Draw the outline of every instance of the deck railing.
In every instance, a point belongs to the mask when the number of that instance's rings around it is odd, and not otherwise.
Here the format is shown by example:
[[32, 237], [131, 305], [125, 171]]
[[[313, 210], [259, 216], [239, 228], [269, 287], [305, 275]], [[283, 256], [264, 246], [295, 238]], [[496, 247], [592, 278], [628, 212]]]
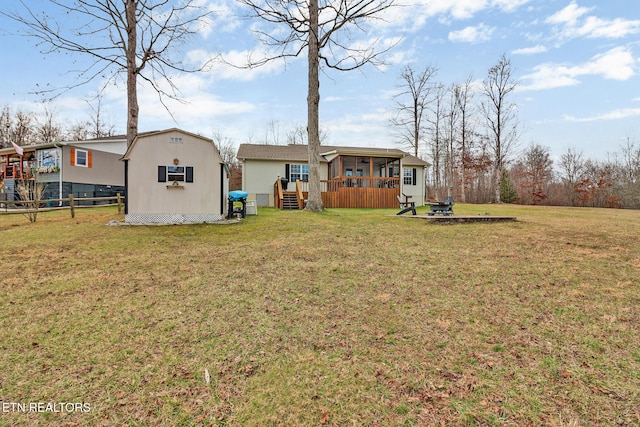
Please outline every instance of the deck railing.
[[400, 193], [400, 178], [374, 177], [364, 177], [342, 176], [326, 181], [326, 191], [322, 193], [323, 201], [324, 206], [330, 208], [334, 207], [355, 208], [392, 208], [398, 206], [397, 197]]
[[303, 190], [302, 181], [298, 180], [296, 180], [296, 192], [298, 203], [298, 208], [300, 209], [304, 209], [305, 207], [305, 198]]
[[274, 184], [274, 203], [276, 208], [281, 209], [282, 209], [283, 205], [284, 194], [282, 184], [280, 178], [278, 178]]
[[327, 185], [326, 191], [330, 192], [333, 191], [338, 191], [342, 188], [372, 188], [389, 189], [400, 188], [400, 177], [395, 177], [391, 178], [385, 177], [377, 177], [345, 176], [341, 176], [326, 181]]
[[[364, 177], [342, 176], [327, 180], [321, 180], [321, 192], [323, 205], [328, 208], [395, 208], [399, 205], [397, 197], [400, 193], [400, 177]], [[304, 199], [308, 197], [309, 186], [307, 181], [296, 181], [296, 194], [300, 208], [304, 208]], [[274, 185], [275, 208], [281, 209], [283, 204], [283, 191], [279, 179]]]

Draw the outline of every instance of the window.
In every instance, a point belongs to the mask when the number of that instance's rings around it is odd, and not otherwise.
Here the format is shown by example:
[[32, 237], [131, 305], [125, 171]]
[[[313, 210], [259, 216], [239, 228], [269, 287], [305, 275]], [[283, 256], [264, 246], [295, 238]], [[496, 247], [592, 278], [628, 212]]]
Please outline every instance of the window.
[[414, 168], [406, 168], [406, 166], [403, 170], [403, 184], [406, 185], [416, 185], [417, 183], [417, 170]]
[[60, 156], [58, 148], [53, 148], [51, 149], [37, 150], [37, 169], [39, 173], [50, 173], [59, 171], [60, 166], [59, 161]]
[[185, 167], [172, 166], [168, 166], [167, 169], [167, 175], [168, 173], [167, 180], [169, 181], [173, 181], [184, 182], [185, 180]]
[[158, 182], [185, 182], [190, 183], [194, 182], [194, 174], [193, 167], [189, 166], [158, 166]]
[[309, 177], [309, 166], [305, 164], [291, 164], [289, 170], [289, 181], [294, 182], [297, 180], [304, 181], [308, 181]]
[[77, 149], [71, 149], [75, 152], [72, 154], [74, 163], [72, 163], [76, 166], [85, 167], [91, 167], [90, 162], [90, 153], [86, 150], [79, 149], [75, 148]]
[[87, 152], [83, 150], [76, 150], [76, 160], [75, 162], [77, 166], [87, 166]]

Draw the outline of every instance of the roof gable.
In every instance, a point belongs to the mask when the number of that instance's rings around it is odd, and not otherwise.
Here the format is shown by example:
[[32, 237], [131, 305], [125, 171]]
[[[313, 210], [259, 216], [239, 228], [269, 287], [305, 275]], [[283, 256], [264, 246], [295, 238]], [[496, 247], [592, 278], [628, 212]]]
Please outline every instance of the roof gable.
[[189, 132], [176, 128], [171, 128], [163, 130], [153, 131], [139, 133], [127, 149], [123, 156], [120, 160], [129, 160], [130, 155], [133, 150], [138, 142], [143, 139], [165, 134], [173, 133], [177, 133], [189, 136], [210, 143], [218, 155], [220, 156], [218, 149], [213, 140], [197, 134]]

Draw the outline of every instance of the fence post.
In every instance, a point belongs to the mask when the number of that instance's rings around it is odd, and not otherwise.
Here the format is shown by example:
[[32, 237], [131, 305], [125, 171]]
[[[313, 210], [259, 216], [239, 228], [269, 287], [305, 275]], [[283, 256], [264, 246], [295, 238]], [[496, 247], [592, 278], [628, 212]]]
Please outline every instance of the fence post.
[[72, 219], [75, 218], [74, 202], [74, 198], [72, 193], [70, 193], [69, 196], [69, 201], [71, 216]]
[[117, 200], [118, 214], [121, 214], [122, 210], [121, 200], [121, 196], [119, 192], [117, 193], [116, 194]]

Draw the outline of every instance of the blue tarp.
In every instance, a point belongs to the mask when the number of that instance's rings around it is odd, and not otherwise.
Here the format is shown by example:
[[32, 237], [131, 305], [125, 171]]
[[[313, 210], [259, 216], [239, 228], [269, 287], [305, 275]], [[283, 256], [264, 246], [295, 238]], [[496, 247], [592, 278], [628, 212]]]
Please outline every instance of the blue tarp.
[[230, 201], [238, 201], [246, 199], [248, 195], [248, 193], [244, 191], [233, 191], [229, 192], [228, 197]]

